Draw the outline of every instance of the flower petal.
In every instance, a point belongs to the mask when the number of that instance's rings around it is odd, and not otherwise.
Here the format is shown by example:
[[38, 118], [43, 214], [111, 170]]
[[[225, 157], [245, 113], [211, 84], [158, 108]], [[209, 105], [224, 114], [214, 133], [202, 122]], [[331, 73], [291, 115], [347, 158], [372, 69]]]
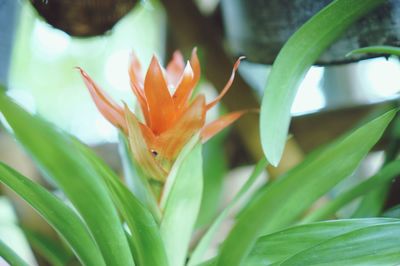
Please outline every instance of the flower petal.
[[208, 103], [206, 108], [208, 110], [215, 106], [222, 98], [228, 91], [232, 84], [235, 76], [235, 74], [240, 64], [240, 63], [242, 59], [243, 61], [244, 57], [239, 57], [239, 58], [235, 63], [230, 78], [225, 86], [221, 92], [212, 102]]
[[135, 54], [135, 53], [132, 52], [130, 56], [129, 74], [131, 82], [138, 88], [143, 89], [143, 77], [142, 70], [140, 62]]
[[177, 88], [173, 96], [176, 108], [179, 110], [183, 110], [187, 105], [189, 101], [193, 91], [198, 82], [200, 78], [200, 65], [197, 54], [197, 48], [193, 48], [192, 55], [190, 60], [187, 64], [181, 78]]
[[239, 118], [245, 113], [248, 111], [237, 111], [239, 112], [234, 112], [223, 116], [212, 122], [204, 127], [201, 132], [201, 137], [203, 144], [215, 135], [231, 124]]
[[123, 109], [108, 96], [89, 76], [84, 70], [78, 67], [77, 69], [79, 70], [84, 82], [90, 93], [93, 99], [95, 104], [102, 115], [111, 123], [115, 126], [124, 130], [126, 128]]
[[185, 69], [177, 88], [173, 96], [175, 106], [177, 110], [182, 110], [187, 104], [194, 88], [193, 83], [194, 76], [193, 71], [189, 62], [187, 62]]
[[128, 138], [131, 151], [134, 157], [137, 162], [146, 172], [151, 178], [161, 181], [165, 181], [167, 174], [165, 170], [159, 165], [151, 151], [149, 149], [146, 143], [141, 130], [140, 125], [137, 119], [133, 113], [125, 106], [125, 117], [128, 130]]
[[139, 61], [134, 53], [132, 53], [131, 56], [131, 60], [129, 68], [130, 83], [132, 91], [133, 91], [139, 103], [142, 112], [146, 122], [146, 124], [150, 125], [151, 121], [150, 120], [149, 111], [147, 102], [143, 89], [143, 79], [141, 71], [141, 66]]
[[193, 82], [192, 87], [195, 87], [200, 79], [201, 71], [200, 63], [197, 54], [197, 47], [193, 48], [191, 57], [190, 62], [191, 65], [193, 70]]
[[145, 78], [144, 90], [148, 105], [149, 108], [150, 126], [153, 132], [158, 135], [167, 130], [175, 118], [175, 107], [171, 96], [168, 89], [163, 73], [162, 69], [157, 59], [153, 56]]
[[203, 126], [205, 122], [205, 99], [204, 95], [199, 95], [188, 108], [179, 119], [175, 122], [174, 126], [167, 131], [160, 135], [158, 139], [158, 144], [160, 148], [159, 153], [162, 157], [170, 161], [174, 160], [179, 153], [183, 147]]
[[175, 51], [173, 54], [171, 61], [169, 62], [166, 68], [168, 83], [174, 87], [176, 87], [179, 81], [184, 69], [184, 60], [182, 55], [180, 51]]

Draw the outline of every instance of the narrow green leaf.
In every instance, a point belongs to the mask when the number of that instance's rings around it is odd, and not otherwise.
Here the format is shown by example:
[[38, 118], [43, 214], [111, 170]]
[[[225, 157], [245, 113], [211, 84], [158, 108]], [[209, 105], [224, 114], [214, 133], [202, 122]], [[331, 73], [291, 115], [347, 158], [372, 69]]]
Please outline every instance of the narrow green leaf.
[[37, 211], [41, 214], [44, 218], [59, 234], [70, 246], [80, 261], [85, 265], [91, 265], [95, 266], [100, 265], [105, 265], [104, 261], [100, 252], [90, 235], [85, 225], [73, 210], [66, 206], [63, 202], [39, 185], [26, 178], [7, 166], [0, 162], [0, 181], [6, 185], [26, 201]]
[[393, 55], [400, 56], [400, 47], [389, 46], [385, 46], [383, 45], [381, 46], [373, 46], [356, 49], [347, 54], [346, 56], [348, 56], [356, 54], [378, 54]]
[[274, 166], [278, 165], [282, 155], [287, 135], [290, 122], [290, 112], [293, 101], [300, 83], [308, 70], [327, 47], [331, 44], [351, 25], [358, 19], [385, 1], [383, 0], [335, 0], [305, 23], [297, 32], [295, 32], [282, 48], [275, 61], [267, 82], [261, 107], [260, 125], [262, 146], [268, 160]]
[[61, 246], [55, 241], [47, 236], [31, 230], [27, 228], [23, 228], [24, 233], [27, 238], [35, 250], [53, 266], [64, 266], [68, 264], [74, 257], [70, 254]]
[[[167, 196], [165, 202], [164, 214], [161, 223], [161, 234], [166, 248], [169, 261], [169, 265], [179, 266], [183, 266], [185, 263], [189, 245], [197, 217], [199, 212], [201, 201], [203, 183], [202, 170], [202, 161], [201, 146], [197, 137], [193, 140], [198, 143], [187, 153], [183, 151], [175, 163], [176, 170], [173, 169], [172, 174], [176, 171], [176, 174], [170, 187], [169, 191], [164, 192]], [[167, 179], [167, 185], [169, 181], [170, 175]], [[191, 145], [191, 142], [186, 146]]]
[[132, 237], [129, 237], [135, 256], [135, 261], [140, 265], [164, 266], [168, 265], [166, 254], [159, 230], [158, 225], [153, 216], [137, 198], [122, 183], [117, 175], [99, 158], [89, 149], [77, 141], [74, 141], [78, 148], [104, 179], [108, 185], [112, 194], [113, 199], [119, 211], [122, 215], [128, 226]]
[[217, 217], [212, 224], [208, 229], [197, 245], [192, 254], [188, 266], [196, 265], [202, 262], [202, 258], [205, 252], [209, 246], [213, 238], [218, 231], [222, 222], [226, 219], [228, 215], [233, 208], [243, 197], [246, 193], [251, 187], [257, 179], [257, 178], [266, 168], [268, 164], [267, 160], [264, 158], [258, 162], [250, 176], [246, 182], [240, 190], [233, 199]]
[[280, 265], [284, 266], [297, 265], [323, 265], [336, 266], [377, 265], [397, 265], [400, 261], [400, 222], [388, 223], [370, 226], [344, 234], [301, 252], [284, 261]]
[[400, 161], [396, 160], [388, 164], [377, 173], [377, 174], [355, 186], [347, 191], [344, 192], [338, 196], [333, 200], [307, 216], [302, 220], [302, 223], [307, 223], [324, 219], [328, 217], [333, 214], [348, 203], [357, 198], [363, 195], [384, 184], [390, 183], [392, 179], [399, 175], [400, 171]]
[[66, 195], [82, 216], [100, 249], [104, 259], [107, 265], [134, 265], [133, 259], [116, 210], [101, 177], [96, 174], [91, 168], [86, 166], [81, 156], [77, 153], [72, 144], [68, 135], [56, 129], [51, 125], [38, 117], [29, 114], [15, 103], [3, 93], [0, 93], [0, 110], [11, 127], [17, 139], [35, 160], [47, 177], [53, 179]]
[[377, 187], [363, 198], [357, 208], [351, 216], [351, 218], [360, 218], [375, 217], [380, 215], [383, 210], [385, 202], [386, 199], [389, 192], [389, 185], [385, 185]]
[[371, 148], [381, 137], [385, 129], [396, 113], [396, 110], [392, 110], [366, 124], [345, 137], [340, 138], [315, 155], [311, 153], [310, 157], [276, 181], [266, 187], [241, 215], [223, 245], [219, 258], [218, 265], [240, 265], [252, 248], [257, 238], [261, 235], [290, 225], [308, 208], [319, 198], [326, 193], [339, 182], [351, 174]]
[[378, 218], [373, 218], [371, 219], [353, 219], [345, 220], [327, 221], [293, 227], [268, 235], [262, 237], [258, 239], [256, 244], [244, 264], [247, 266], [263, 266], [276, 264], [302, 251], [317, 245], [330, 239], [349, 232], [373, 225], [400, 221], [396, 219]]
[[[21, 258], [9, 247], [0, 240], [0, 257], [10, 264], [10, 266], [30, 266]], [[1, 90], [1, 86], [0, 88]]]

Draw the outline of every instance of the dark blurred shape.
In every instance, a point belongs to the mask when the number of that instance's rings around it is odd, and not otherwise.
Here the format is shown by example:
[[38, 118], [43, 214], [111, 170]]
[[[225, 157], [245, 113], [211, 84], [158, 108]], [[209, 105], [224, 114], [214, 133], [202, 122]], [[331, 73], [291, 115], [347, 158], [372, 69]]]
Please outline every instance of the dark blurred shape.
[[0, 0], [0, 26], [0, 44], [0, 84], [6, 85], [8, 82], [8, 76], [14, 39], [16, 22], [19, 13], [20, 5], [19, 1], [13, 0]]
[[[328, 5], [333, 0], [227, 0], [222, 0], [222, 8], [225, 27], [230, 46], [235, 54], [244, 55], [251, 61], [266, 64], [272, 64], [283, 45], [296, 30], [321, 9]], [[347, 53], [355, 49], [371, 45], [387, 45], [400, 46], [400, 0], [387, 0], [380, 6], [353, 25], [318, 59], [317, 64], [332, 64], [345, 63], [367, 58], [367, 55], [356, 55], [345, 57]]]
[[125, 15], [133, 8], [137, 1], [135, 0], [82, 0], [78, 1], [62, 0], [29, 0], [38, 12], [50, 25], [63, 31], [72, 36], [87, 37], [101, 35], [108, 31]]

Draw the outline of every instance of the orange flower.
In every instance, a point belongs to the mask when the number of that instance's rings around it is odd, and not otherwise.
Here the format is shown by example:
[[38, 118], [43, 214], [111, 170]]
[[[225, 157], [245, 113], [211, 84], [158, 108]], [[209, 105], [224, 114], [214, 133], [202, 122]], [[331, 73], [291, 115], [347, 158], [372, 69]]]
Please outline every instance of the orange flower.
[[202, 141], [206, 141], [239, 118], [245, 112], [241, 111], [228, 114], [205, 126], [206, 112], [218, 103], [227, 92], [232, 84], [234, 76], [242, 58], [239, 58], [235, 64], [230, 78], [218, 97], [207, 104], [203, 94], [199, 94], [191, 101], [193, 91], [200, 78], [200, 66], [195, 47], [192, 52], [191, 60], [185, 64], [181, 53], [177, 50], [165, 70], [161, 67], [156, 57], [153, 57], [144, 79], [142, 73], [141, 66], [136, 56], [132, 55], [129, 69], [130, 85], [137, 99], [144, 119], [143, 123], [133, 114], [127, 106], [121, 107], [105, 94], [102, 90], [83, 70], [79, 68], [84, 81], [97, 107], [104, 117], [115, 126], [121, 129], [128, 137], [134, 158], [147, 172], [150, 177], [164, 182], [171, 165], [183, 147], [199, 131]]

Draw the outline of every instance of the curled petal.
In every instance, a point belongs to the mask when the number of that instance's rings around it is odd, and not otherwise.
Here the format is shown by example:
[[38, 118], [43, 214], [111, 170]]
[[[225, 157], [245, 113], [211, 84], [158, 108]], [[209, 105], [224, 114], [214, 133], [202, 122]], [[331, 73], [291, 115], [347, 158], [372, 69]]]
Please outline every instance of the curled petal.
[[175, 107], [171, 96], [168, 89], [166, 82], [164, 78], [163, 71], [156, 57], [153, 57], [152, 59], [145, 78], [144, 90], [148, 105], [149, 109], [150, 126], [155, 135], [158, 135], [165, 131], [171, 125], [175, 118]]
[[248, 111], [237, 111], [239, 112], [234, 112], [223, 116], [212, 122], [204, 127], [201, 132], [201, 137], [203, 144], [215, 135], [231, 124], [241, 117], [243, 114], [247, 112]]
[[143, 136], [141, 128], [139, 123], [137, 119], [133, 113], [125, 106], [125, 117], [128, 130], [128, 138], [131, 151], [136, 161], [146, 172], [151, 178], [161, 181], [165, 181], [167, 174], [165, 170], [161, 167], [155, 159], [154, 156], [148, 147]]
[[179, 153], [183, 147], [203, 126], [205, 122], [205, 99], [204, 95], [199, 95], [182, 115], [176, 122], [172, 128], [160, 135], [158, 139], [159, 151], [160, 155], [164, 158], [170, 161], [174, 160]]
[[184, 60], [182, 55], [180, 51], [175, 51], [173, 54], [171, 61], [169, 62], [166, 68], [167, 76], [169, 85], [171, 85], [174, 87], [176, 87], [185, 67], [184, 64]]
[[222, 98], [228, 91], [232, 84], [235, 76], [235, 74], [240, 64], [240, 63], [242, 59], [243, 61], [244, 57], [239, 57], [239, 58], [235, 63], [230, 78], [225, 86], [221, 92], [212, 102], [208, 103], [206, 108], [208, 110], [215, 106]]
[[189, 62], [188, 62], [185, 68], [184, 72], [176, 90], [173, 96], [174, 101], [176, 109], [180, 110], [186, 107], [192, 92], [194, 88], [193, 85], [193, 80], [194, 76], [192, 68]]
[[77, 69], [79, 70], [84, 82], [90, 93], [92, 97], [95, 104], [102, 115], [111, 123], [115, 126], [122, 129], [126, 132], [126, 128], [123, 109], [117, 104], [109, 97], [107, 95], [89, 76], [84, 70], [78, 67]]

